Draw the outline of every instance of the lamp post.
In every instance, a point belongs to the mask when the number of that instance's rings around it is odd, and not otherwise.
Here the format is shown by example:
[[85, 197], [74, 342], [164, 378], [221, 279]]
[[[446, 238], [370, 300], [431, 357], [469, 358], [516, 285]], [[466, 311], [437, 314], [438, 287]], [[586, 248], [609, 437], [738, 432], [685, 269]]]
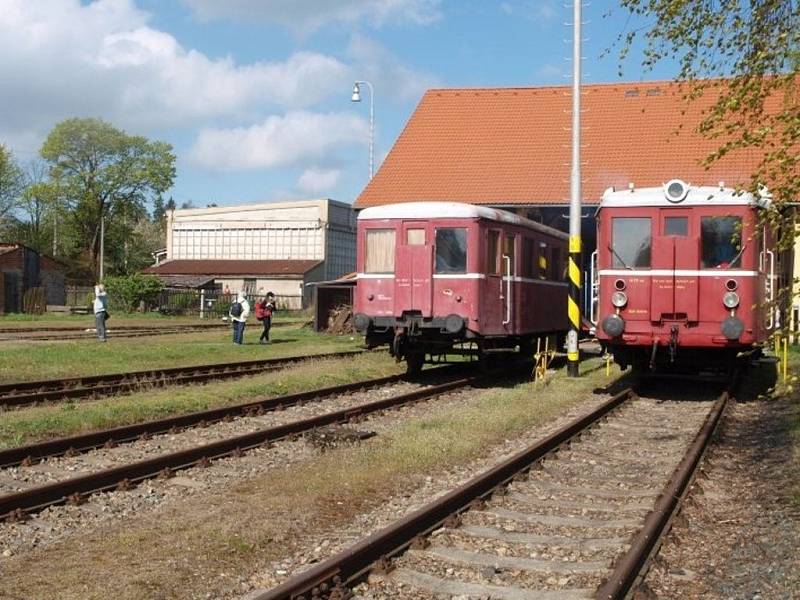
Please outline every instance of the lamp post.
[[356, 81], [354, 85], [353, 92], [351, 98], [352, 102], [361, 102], [360, 87], [361, 85], [365, 85], [369, 88], [370, 94], [370, 126], [369, 149], [369, 161], [370, 179], [372, 179], [374, 172], [374, 90], [372, 84], [367, 81]]

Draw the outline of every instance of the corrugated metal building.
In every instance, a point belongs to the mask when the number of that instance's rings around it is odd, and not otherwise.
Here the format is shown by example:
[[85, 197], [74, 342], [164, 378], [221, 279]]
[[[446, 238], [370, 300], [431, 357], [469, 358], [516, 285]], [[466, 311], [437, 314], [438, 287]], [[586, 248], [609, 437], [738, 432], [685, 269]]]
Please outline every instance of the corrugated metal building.
[[298, 294], [307, 283], [333, 279], [355, 270], [355, 214], [351, 205], [328, 199], [195, 209], [181, 209], [167, 213], [167, 260], [146, 270], [163, 276], [204, 275], [213, 279], [216, 286], [234, 291], [245, 290], [255, 294], [271, 291], [277, 294]]

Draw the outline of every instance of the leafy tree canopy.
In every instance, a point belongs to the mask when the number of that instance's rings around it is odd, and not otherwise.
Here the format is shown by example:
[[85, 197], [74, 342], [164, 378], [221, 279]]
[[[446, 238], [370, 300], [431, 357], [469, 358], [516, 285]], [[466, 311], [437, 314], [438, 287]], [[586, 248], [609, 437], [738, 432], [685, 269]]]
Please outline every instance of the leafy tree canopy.
[[97, 273], [100, 244], [100, 225], [103, 218], [107, 218], [106, 227], [110, 230], [131, 230], [145, 213], [145, 204], [171, 187], [175, 176], [175, 156], [169, 144], [127, 134], [102, 120], [72, 118], [57, 124], [45, 140], [40, 153], [49, 166], [50, 182], [56, 196], [64, 198], [70, 210], [69, 216], [71, 233], [90, 261], [93, 272]]
[[798, 95], [798, 67], [800, 63], [800, 13], [797, 0], [732, 0], [721, 3], [704, 0], [620, 0], [622, 6], [646, 25], [622, 35], [621, 58], [625, 58], [638, 40], [643, 40], [645, 45], [643, 64], [648, 69], [664, 60], [677, 60], [680, 66], [679, 79], [688, 83], [687, 97], [691, 100], [705, 94], [712, 85], [719, 95], [698, 126], [700, 133], [720, 141], [717, 150], [703, 160], [708, 165], [733, 151], [754, 148], [762, 159], [752, 177], [750, 188], [755, 192], [762, 184], [769, 189], [777, 203], [800, 201], [800, 106]]
[[4, 145], [0, 144], [0, 225], [9, 216], [11, 212], [17, 205], [24, 186], [23, 179], [23, 174], [12, 152]]

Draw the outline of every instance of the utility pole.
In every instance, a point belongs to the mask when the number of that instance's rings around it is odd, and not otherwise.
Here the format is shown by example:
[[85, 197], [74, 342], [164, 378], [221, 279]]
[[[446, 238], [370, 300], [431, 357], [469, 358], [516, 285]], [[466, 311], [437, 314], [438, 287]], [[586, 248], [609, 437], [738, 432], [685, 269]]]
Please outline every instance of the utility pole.
[[580, 307], [581, 265], [581, 159], [580, 147], [581, 143], [581, 0], [573, 0], [573, 74], [572, 97], [572, 155], [571, 178], [571, 194], [569, 216], [569, 284], [568, 313], [570, 328], [567, 337], [568, 374], [571, 378], [579, 376], [579, 360], [578, 337], [581, 321]]
[[100, 233], [100, 246], [99, 269], [99, 281], [102, 282], [104, 275], [104, 216], [101, 216]]

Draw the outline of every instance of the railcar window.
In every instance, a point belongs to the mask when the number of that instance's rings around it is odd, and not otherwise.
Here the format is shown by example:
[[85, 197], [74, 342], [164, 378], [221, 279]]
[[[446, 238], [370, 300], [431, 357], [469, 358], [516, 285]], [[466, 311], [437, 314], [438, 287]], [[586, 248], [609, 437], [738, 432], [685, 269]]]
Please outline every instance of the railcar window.
[[555, 247], [551, 247], [550, 275], [549, 279], [556, 281], [564, 281], [564, 271], [561, 267], [561, 253], [560, 248]]
[[499, 274], [498, 262], [499, 238], [500, 235], [498, 231], [491, 230], [488, 232], [486, 269], [488, 274], [493, 275]]
[[395, 229], [367, 229], [366, 234], [365, 261], [365, 273], [394, 273], [395, 265]]
[[679, 217], [665, 217], [664, 226], [664, 235], [669, 236], [688, 236], [688, 217], [681, 216]]
[[528, 238], [523, 238], [522, 275], [527, 278], [534, 278], [536, 271], [537, 258], [536, 251], [536, 243], [534, 239]]
[[426, 240], [425, 229], [414, 228], [416, 229], [407, 229], [406, 234], [406, 245], [425, 245]]
[[503, 257], [503, 272], [505, 276], [511, 275], [513, 277], [515, 269], [515, 241], [516, 237], [513, 235], [508, 235], [504, 237], [503, 256], [508, 256], [510, 259], [510, 269], [506, 261]]
[[701, 268], [736, 267], [741, 265], [742, 235], [742, 221], [740, 217], [728, 216], [701, 217]]
[[611, 252], [613, 259], [613, 268], [649, 268], [651, 263], [651, 219], [647, 217], [614, 217], [612, 221], [612, 235]]
[[538, 279], [547, 279], [548, 267], [547, 247], [548, 249], [547, 243], [541, 242], [539, 244], [539, 249], [537, 258], [538, 268]]
[[442, 228], [436, 230], [435, 273], [439, 274], [458, 273], [466, 273], [467, 253], [467, 231], [463, 228]]

